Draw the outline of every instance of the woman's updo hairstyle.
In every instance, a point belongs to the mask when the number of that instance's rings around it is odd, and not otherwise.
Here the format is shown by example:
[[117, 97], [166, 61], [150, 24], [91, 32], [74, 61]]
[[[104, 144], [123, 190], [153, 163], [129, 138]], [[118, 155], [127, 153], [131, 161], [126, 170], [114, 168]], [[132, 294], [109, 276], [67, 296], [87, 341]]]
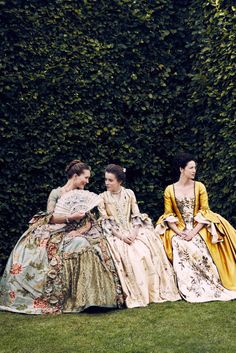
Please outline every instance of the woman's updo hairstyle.
[[76, 174], [79, 176], [83, 173], [84, 170], [91, 170], [91, 169], [88, 165], [84, 163], [79, 160], [73, 160], [67, 165], [65, 170], [68, 179], [72, 178], [73, 175]]
[[122, 167], [118, 165], [114, 164], [110, 164], [105, 168], [105, 172], [114, 174], [117, 180], [118, 181], [124, 183], [126, 179], [125, 168]]
[[184, 169], [190, 161], [195, 161], [196, 163], [196, 159], [192, 154], [188, 153], [185, 153], [184, 152], [177, 154], [173, 159], [173, 165], [174, 173], [178, 175], [179, 175], [180, 169], [181, 168], [183, 168]]

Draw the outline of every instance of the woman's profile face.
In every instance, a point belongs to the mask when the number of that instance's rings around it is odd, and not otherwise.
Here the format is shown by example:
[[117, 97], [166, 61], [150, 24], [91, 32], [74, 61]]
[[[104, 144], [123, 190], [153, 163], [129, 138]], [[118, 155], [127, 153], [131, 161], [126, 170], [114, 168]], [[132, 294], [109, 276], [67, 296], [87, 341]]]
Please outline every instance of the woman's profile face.
[[75, 187], [79, 189], [84, 189], [85, 185], [89, 183], [90, 173], [91, 175], [90, 170], [85, 170], [79, 175], [75, 175]]
[[183, 176], [187, 178], [188, 179], [194, 179], [196, 174], [196, 162], [194, 161], [189, 161], [185, 167], [186, 168], [180, 168], [181, 174]]
[[116, 177], [113, 173], [110, 173], [106, 172], [105, 175], [105, 183], [107, 190], [107, 191], [116, 192], [120, 189], [121, 185], [121, 181], [118, 181]]

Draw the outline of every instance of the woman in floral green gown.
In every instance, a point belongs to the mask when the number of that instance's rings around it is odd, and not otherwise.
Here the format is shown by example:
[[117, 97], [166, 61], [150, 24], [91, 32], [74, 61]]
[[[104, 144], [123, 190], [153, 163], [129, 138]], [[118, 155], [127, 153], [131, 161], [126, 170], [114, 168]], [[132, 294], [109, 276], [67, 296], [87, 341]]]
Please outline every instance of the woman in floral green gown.
[[31, 221], [28, 229], [21, 237], [14, 248], [10, 256], [0, 284], [0, 310], [29, 314], [40, 314], [70, 312], [79, 312], [91, 306], [115, 308], [123, 306], [123, 298], [121, 286], [112, 260], [107, 249], [106, 239], [102, 236], [101, 229], [92, 215], [81, 212], [77, 212], [67, 216], [53, 213], [57, 201], [66, 193], [76, 189], [83, 189], [89, 181], [90, 169], [86, 164], [74, 159], [66, 168], [68, 180], [64, 186], [53, 190], [49, 195], [46, 215], [36, 215]]

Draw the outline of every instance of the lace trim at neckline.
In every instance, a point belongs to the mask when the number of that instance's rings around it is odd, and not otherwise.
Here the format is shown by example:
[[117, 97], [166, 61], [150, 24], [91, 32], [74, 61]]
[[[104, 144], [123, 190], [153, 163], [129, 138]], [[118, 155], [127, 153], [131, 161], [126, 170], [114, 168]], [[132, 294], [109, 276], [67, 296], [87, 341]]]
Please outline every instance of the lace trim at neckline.
[[196, 198], [194, 196], [188, 197], [187, 196], [179, 197], [176, 196], [176, 200], [180, 201], [187, 200], [193, 200]]

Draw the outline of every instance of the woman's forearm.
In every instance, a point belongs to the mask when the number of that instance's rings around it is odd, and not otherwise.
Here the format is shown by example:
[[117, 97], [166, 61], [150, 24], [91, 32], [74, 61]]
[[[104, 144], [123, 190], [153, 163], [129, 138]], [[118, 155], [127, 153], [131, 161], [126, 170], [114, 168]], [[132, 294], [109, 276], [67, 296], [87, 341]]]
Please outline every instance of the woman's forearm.
[[194, 237], [197, 233], [198, 235], [198, 232], [206, 225], [202, 223], [197, 223], [197, 225], [193, 228], [192, 232], [194, 235]]
[[73, 220], [70, 219], [70, 214], [69, 216], [63, 215], [53, 214], [50, 220], [50, 223], [55, 224], [62, 224], [69, 223]]
[[178, 235], [182, 235], [182, 234], [181, 230], [177, 227], [176, 223], [168, 222], [167, 223], [168, 225], [170, 229], [171, 229]]
[[86, 214], [82, 211], [81, 211], [68, 215], [62, 215], [54, 213], [51, 218], [50, 221], [50, 223], [55, 224], [62, 224], [64, 223], [69, 224], [71, 222], [76, 221], [80, 221], [85, 215]]
[[123, 238], [121, 234], [118, 232], [120, 231], [118, 231], [113, 228], [112, 229], [112, 234], [118, 238], [122, 240]]

